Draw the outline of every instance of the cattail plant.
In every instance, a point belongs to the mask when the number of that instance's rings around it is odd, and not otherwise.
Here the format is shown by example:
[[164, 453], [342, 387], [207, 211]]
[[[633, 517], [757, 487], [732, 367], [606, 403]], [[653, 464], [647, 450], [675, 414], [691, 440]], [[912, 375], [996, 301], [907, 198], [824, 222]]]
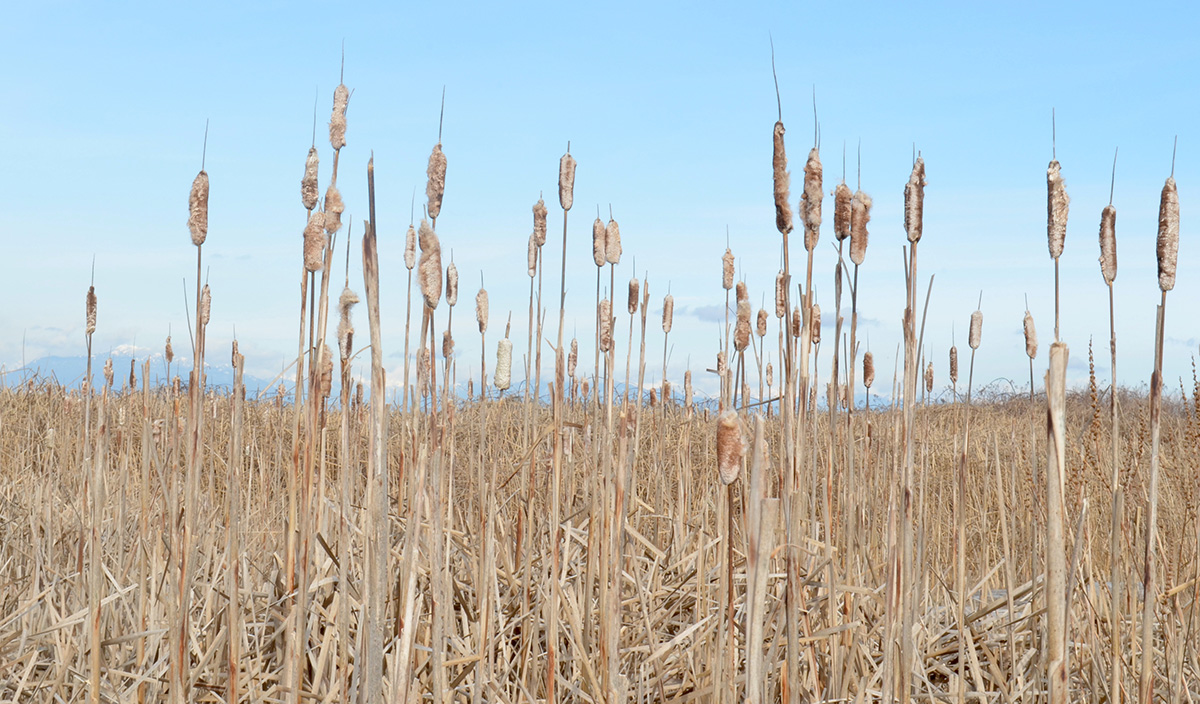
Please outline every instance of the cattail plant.
[[925, 167], [923, 159], [918, 156], [904, 190], [905, 212], [905, 227], [908, 241], [914, 244], [918, 243], [921, 238], [923, 230], [923, 207], [924, 189], [927, 184], [925, 176]]
[[1111, 475], [1110, 484], [1112, 493], [1110, 531], [1110, 603], [1111, 643], [1109, 700], [1115, 704], [1120, 704], [1122, 693], [1122, 614], [1120, 558], [1122, 538], [1123, 490], [1120, 484], [1119, 433], [1120, 426], [1117, 403], [1117, 344], [1115, 326], [1114, 284], [1117, 273], [1117, 258], [1115, 232], [1116, 224], [1116, 210], [1112, 202], [1115, 189], [1115, 173], [1117, 153], [1115, 149], [1110, 189], [1110, 201], [1102, 211], [1099, 235], [1101, 273], [1108, 289], [1110, 321], [1110, 364], [1111, 380], [1110, 393]]
[[302, 203], [306, 210], [312, 211], [316, 207], [319, 194], [318, 177], [319, 159], [317, 150], [314, 145], [310, 149], [306, 158], [304, 173], [301, 183], [301, 193]]
[[444, 195], [447, 164], [447, 160], [442, 148], [439, 134], [439, 140], [432, 150], [427, 167], [427, 212], [429, 217], [435, 225], [440, 212]]
[[1048, 214], [1047, 227], [1049, 253], [1055, 264], [1055, 341], [1060, 340], [1059, 287], [1059, 260], [1064, 248], [1070, 197], [1066, 194], [1065, 183], [1061, 175], [1061, 167], [1057, 159], [1053, 158], [1047, 169]]
[[1023, 321], [1023, 326], [1025, 342], [1025, 349], [1030, 365], [1030, 399], [1033, 400], [1034, 389], [1033, 362], [1037, 354], [1038, 348], [1037, 336], [1033, 317], [1027, 308]]
[[834, 191], [834, 234], [839, 243], [850, 237], [852, 232], [853, 209], [852, 205], [853, 195], [844, 181], [837, 185]]
[[441, 254], [439, 239], [428, 221], [422, 219], [419, 231], [419, 240], [421, 248], [421, 254], [417, 270], [418, 274], [418, 284], [424, 300], [425, 308], [430, 311], [435, 310], [441, 298], [442, 288]]
[[866, 390], [866, 399], [867, 409], [869, 412], [870, 389], [873, 384], [875, 377], [875, 371], [873, 355], [870, 351], [864, 353], [863, 362], [863, 383]]
[[773, 176], [776, 217], [776, 226], [780, 233], [786, 237], [793, 229], [793, 217], [789, 201], [790, 175], [787, 169], [787, 161], [784, 136], [786, 131], [781, 120], [775, 123], [773, 131]]
[[480, 400], [485, 399], [487, 386], [486, 369], [486, 336], [489, 314], [489, 300], [487, 291], [482, 285], [482, 273], [481, 276], [481, 287], [475, 297], [476, 305], [475, 310], [478, 329], [481, 336], [481, 369], [480, 392]]
[[819, 155], [819, 148], [814, 146], [810, 151], [805, 167], [804, 190], [801, 196], [801, 209], [805, 232], [804, 246], [810, 253], [814, 250], [819, 238], [819, 230], [822, 218], [821, 214], [823, 193], [822, 181], [823, 171]]

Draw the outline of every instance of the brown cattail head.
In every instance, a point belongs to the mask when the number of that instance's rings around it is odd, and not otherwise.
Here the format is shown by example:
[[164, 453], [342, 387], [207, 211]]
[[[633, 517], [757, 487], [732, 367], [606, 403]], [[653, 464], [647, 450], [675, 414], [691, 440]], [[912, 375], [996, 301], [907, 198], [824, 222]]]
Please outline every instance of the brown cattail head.
[[164, 354], [167, 364], [172, 364], [174, 356], [172, 343], [171, 342], [171, 337], [169, 334], [166, 339]]
[[776, 213], [776, 225], [781, 234], [787, 234], [793, 230], [792, 213], [789, 203], [790, 175], [787, 169], [787, 160], [784, 141], [785, 128], [782, 122], [778, 121], [774, 125], [773, 148], [774, 194]]
[[322, 396], [326, 397], [330, 396], [332, 388], [333, 366], [332, 357], [332, 353], [327, 344], [324, 344], [324, 350], [322, 359], [320, 380], [321, 392]]
[[458, 293], [458, 285], [459, 277], [457, 269], [453, 261], [446, 269], [446, 300], [448, 305], [452, 307], [456, 305]]
[[496, 370], [493, 381], [495, 387], [501, 391], [507, 390], [511, 384], [512, 343], [509, 339], [505, 338], [498, 341], [497, 354], [497, 363]]
[[1026, 311], [1023, 322], [1024, 330], [1026, 355], [1031, 359], [1035, 359], [1038, 349], [1038, 343], [1034, 320], [1030, 312]]
[[[130, 362], [130, 370], [128, 384], [131, 390], [135, 388], [137, 381], [135, 371], [135, 360], [131, 359]], [[237, 357], [236, 341], [235, 339], [234, 344], [233, 357], [234, 361], [233, 363], [236, 367]]]
[[870, 219], [870, 210], [872, 206], [872, 200], [869, 195], [860, 190], [853, 195], [851, 203], [851, 234], [850, 255], [852, 262], [860, 266], [864, 261], [869, 239], [868, 226]]
[[434, 147], [430, 157], [427, 169], [427, 208], [428, 216], [435, 220], [439, 216], [444, 194], [447, 163], [440, 141]]
[[106, 360], [103, 368], [103, 372], [106, 384], [110, 389], [113, 385], [114, 379], [113, 361], [111, 357]]
[[606, 243], [606, 228], [601, 220], [598, 216], [593, 224], [593, 254], [594, 262], [597, 267], [603, 267], [606, 262], [606, 253], [605, 249]]
[[325, 213], [318, 210], [310, 211], [308, 222], [303, 234], [303, 245], [304, 265], [307, 272], [315, 272], [323, 269], [326, 245], [325, 224]]
[[634, 315], [637, 311], [640, 292], [640, 281], [635, 277], [630, 280], [628, 288], [627, 308], [630, 315]]
[[340, 359], [345, 363], [352, 353], [354, 329], [351, 314], [353, 306], [359, 302], [359, 298], [354, 291], [347, 286], [340, 295], [339, 302], [340, 319], [337, 330]]
[[977, 310], [972, 313], [971, 318], [969, 332], [969, 345], [973, 350], [978, 349], [980, 342], [983, 317], [980, 310]]
[[346, 113], [349, 97], [349, 89], [343, 84], [339, 84], [335, 89], [332, 113], [329, 128], [330, 144], [335, 151], [345, 146], [345, 135], [347, 126], [346, 119]]
[[211, 293], [208, 284], [205, 284], [202, 290], [200, 298], [199, 321], [199, 327], [207, 326], [210, 320], [211, 302]]
[[802, 329], [802, 314], [798, 305], [793, 308], [791, 320], [791, 331], [794, 338], [800, 337]]
[[208, 227], [209, 178], [205, 171], [201, 170], [195, 178], [190, 192], [188, 226], [193, 244], [200, 247], [205, 241]]
[[756, 327], [756, 334], [761, 338], [765, 336], [767, 330], [768, 312], [764, 309], [760, 309], [757, 314]]
[[863, 380], [864, 386], [868, 389], [872, 386], [875, 376], [875, 371], [873, 358], [873, 354], [869, 351], [865, 353], [863, 360]]
[[774, 379], [773, 376], [773, 363], [768, 362], [766, 366], [766, 383], [769, 389], [773, 384]]
[[722, 265], [723, 277], [722, 284], [724, 289], [728, 291], [734, 287], [734, 256], [728, 247], [722, 257]]
[[428, 347], [422, 345], [417, 353], [417, 381], [418, 393], [423, 395], [427, 392], [429, 387], [430, 365], [430, 351]]
[[738, 281], [736, 285], [735, 294], [735, 298], [737, 302], [748, 301], [748, 290], [744, 281]]
[[834, 233], [839, 242], [851, 236], [852, 232], [852, 194], [848, 186], [844, 183], [839, 183], [835, 189], [834, 194], [835, 209], [834, 214]]
[[1070, 199], [1065, 190], [1065, 182], [1062, 177], [1060, 163], [1053, 159], [1048, 165], [1047, 174], [1048, 204], [1048, 247], [1052, 259], [1057, 259], [1061, 256], [1064, 246]]
[[668, 294], [664, 297], [663, 308], [662, 326], [664, 333], [669, 334], [673, 326], [673, 318], [674, 300], [672, 294]]
[[949, 375], [952, 384], [956, 384], [958, 379], [958, 355], [956, 346], [952, 345], [949, 352]]
[[310, 147], [305, 163], [304, 175], [301, 184], [301, 191], [302, 203], [306, 210], [313, 210], [316, 206], [319, 195], [318, 175], [319, 159], [316, 147]]
[[588, 379], [584, 378], [581, 384], [581, 394], [584, 401], [586, 403], [589, 397], [590, 393], [590, 383]]
[[727, 357], [724, 351], [720, 351], [717, 355], [717, 365], [716, 365], [718, 376], [724, 377], [728, 369], [728, 364]]
[[325, 212], [325, 220], [324, 224], [325, 230], [329, 235], [333, 235], [339, 231], [341, 226], [341, 216], [345, 209], [344, 203], [338, 189], [335, 184], [331, 183], [327, 189], [325, 196], [324, 210]]
[[577, 161], [568, 152], [560, 159], [559, 192], [560, 205], [564, 211], [569, 211], [573, 204], [573, 191]]
[[1177, 255], [1178, 254], [1180, 219], [1178, 194], [1174, 177], [1168, 177], [1161, 192], [1157, 246], [1158, 276], [1160, 289], [1164, 292], [1172, 290], [1175, 284]]
[[810, 340], [812, 345], [819, 345], [821, 341], [821, 312], [819, 304], [812, 304], [810, 316]]
[[822, 216], [821, 212], [823, 194], [822, 177], [823, 173], [818, 150], [815, 146], [810, 152], [805, 167], [805, 184], [804, 191], [801, 197], [801, 209], [803, 216], [805, 232], [805, 249], [810, 252], [814, 250], [818, 240]]
[[531, 234], [527, 244], [527, 270], [528, 276], [532, 279], [536, 277], [539, 251], [536, 239], [536, 234]]
[[567, 362], [567, 373], [569, 377], [574, 377], [577, 365], [578, 355], [578, 344], [577, 339], [573, 338], [571, 341]]
[[736, 412], [727, 409], [719, 418], [717, 423], [716, 444], [719, 477], [722, 484], [728, 486], [738, 479], [740, 472], [745, 450], [741, 421]]
[[416, 266], [417, 258], [417, 233], [411, 223], [407, 231], [406, 236], [404, 254], [404, 263], [406, 268], [411, 271]]
[[1115, 234], [1116, 208], [1109, 203], [1102, 211], [1099, 235], [1101, 272], [1106, 283], [1111, 285], [1117, 274], [1117, 260]]
[[[85, 334], [89, 336], [95, 332], [96, 325], [97, 305], [97, 298], [95, 292], [94, 286], [90, 286], [86, 298], [85, 311], [86, 321]], [[169, 344], [169, 336], [168, 338], [168, 346]]]
[[448, 359], [453, 356], [454, 342], [450, 329], [443, 332], [442, 354], [444, 359]]
[[486, 332], [488, 322], [489, 310], [489, 301], [487, 291], [481, 287], [476, 296], [476, 316], [479, 332], [482, 334]]
[[782, 270], [777, 275], [775, 282], [775, 316], [778, 318], [783, 318], [787, 316], [786, 299], [787, 278]]
[[919, 242], [923, 228], [923, 205], [924, 189], [927, 184], [925, 176], [925, 167], [923, 159], [918, 156], [904, 190], [905, 210], [905, 226], [908, 240], [913, 243]]
[[541, 247], [545, 244], [547, 236], [547, 214], [548, 212], [543, 199], [539, 198], [539, 200], [533, 207], [534, 224], [533, 237], [537, 247]]
[[439, 239], [427, 220], [422, 219], [419, 229], [419, 241], [421, 249], [420, 260], [418, 266], [418, 279], [421, 291], [427, 308], [435, 310], [441, 297], [442, 281], [442, 276]]
[[924, 378], [926, 390], [926, 393], [931, 393], [933, 389], [934, 379], [934, 372], [933, 363], [929, 362], [926, 368]]
[[734, 335], [734, 345], [736, 350], [740, 352], [746, 349], [749, 344], [751, 329], [751, 307], [748, 300], [743, 299], [738, 302], [737, 311], [737, 320]]
[[655, 388], [651, 387], [649, 390], [649, 404], [651, 408], [656, 407], [657, 403], [657, 393]]
[[360, 381], [356, 383], [355, 394], [355, 405], [360, 408], [361, 408], [363, 404], [364, 394], [364, 384]]
[[605, 257], [607, 262], [614, 265], [619, 263], [622, 252], [621, 240], [620, 236], [619, 227], [615, 220], [610, 219], [605, 228]]
[[599, 305], [599, 312], [601, 329], [600, 330], [600, 348], [602, 352], [609, 352], [612, 348], [612, 337], [613, 319], [611, 302], [607, 299], [602, 299]]

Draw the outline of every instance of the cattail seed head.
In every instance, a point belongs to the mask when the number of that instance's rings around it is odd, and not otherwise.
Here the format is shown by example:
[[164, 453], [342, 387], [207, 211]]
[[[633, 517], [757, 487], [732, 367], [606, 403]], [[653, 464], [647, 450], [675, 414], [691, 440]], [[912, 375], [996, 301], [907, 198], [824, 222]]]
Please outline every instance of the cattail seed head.
[[172, 364], [174, 356], [172, 343], [171, 342], [171, 337], [169, 334], [166, 339], [165, 347], [164, 356], [166, 360], [167, 364]]
[[324, 257], [326, 245], [325, 226], [325, 213], [318, 210], [309, 212], [309, 219], [303, 234], [304, 265], [307, 272], [315, 272], [321, 270], [324, 265]]
[[854, 194], [851, 203], [851, 236], [850, 255], [852, 262], [860, 266], [864, 261], [869, 239], [868, 226], [870, 219], [870, 210], [872, 206], [872, 200], [869, 195], [860, 190]]
[[740, 352], [746, 349], [749, 343], [751, 328], [750, 317], [751, 319], [751, 307], [748, 300], [743, 299], [738, 302], [737, 313], [737, 320], [734, 335], [734, 345], [736, 350]]
[[863, 380], [864, 386], [868, 389], [872, 386], [875, 376], [875, 371], [873, 358], [873, 354], [869, 351], [865, 353], [863, 360]]
[[454, 342], [450, 329], [443, 332], [442, 354], [444, 359], [449, 359], [453, 356]]
[[716, 444], [719, 477], [722, 484], [728, 486], [738, 479], [740, 472], [745, 450], [742, 428], [742, 424], [736, 412], [727, 409], [719, 418], [717, 423]]
[[593, 254], [594, 262], [597, 267], [603, 267], [606, 262], [606, 253], [605, 249], [606, 243], [606, 228], [601, 220], [598, 216], [593, 224]]
[[202, 290], [200, 299], [199, 322], [199, 327], [207, 326], [210, 320], [211, 300], [211, 294], [209, 286], [205, 284]]
[[761, 338], [765, 336], [767, 330], [768, 312], [764, 309], [760, 309], [757, 314], [756, 327], [756, 334]]
[[672, 387], [671, 381], [664, 379], [662, 382], [662, 399], [664, 403], [668, 403], [671, 399]]
[[416, 266], [417, 258], [417, 233], [411, 223], [407, 231], [406, 236], [404, 254], [404, 263], [406, 268], [411, 271]]
[[793, 338], [799, 338], [802, 330], [802, 314], [798, 305], [793, 307], [791, 322], [791, 331]]
[[980, 342], [983, 317], [980, 310], [977, 310], [972, 313], [969, 331], [969, 345], [973, 350], [978, 349]]
[[548, 212], [543, 199], [539, 198], [539, 201], [533, 206], [534, 224], [533, 236], [537, 247], [541, 247], [545, 244], [547, 235], [547, 216]]
[[744, 281], [738, 281], [736, 285], [735, 296], [735, 300], [739, 303], [743, 301], [748, 301], [748, 290]]
[[852, 193], [846, 183], [839, 183], [835, 189], [834, 194], [835, 209], [834, 214], [834, 229], [837, 240], [842, 241], [852, 235]]
[[189, 197], [189, 209], [188, 226], [193, 244], [200, 247], [206, 239], [208, 224], [209, 177], [205, 171], [201, 170], [194, 179]]
[[321, 369], [321, 374], [320, 378], [321, 392], [323, 397], [329, 397], [332, 390], [333, 364], [332, 352], [326, 343], [325, 343]]
[[785, 273], [781, 270], [777, 275], [775, 282], [775, 316], [778, 318], [783, 318], [787, 316], [786, 300], [787, 286]]
[[535, 234], [531, 234], [527, 244], [527, 270], [528, 276], [532, 279], [536, 277], [539, 251]]
[[773, 376], [773, 363], [768, 362], [766, 366], [766, 383], [769, 389], [773, 384], [774, 379]]
[[627, 304], [628, 314], [633, 315], [637, 312], [638, 306], [638, 301], [640, 293], [640, 281], [635, 277], [630, 280], [628, 288]]
[[1110, 203], [1102, 210], [1102, 214], [1099, 233], [1100, 255], [1099, 261], [1103, 278], [1107, 284], [1112, 284], [1117, 274], [1117, 260], [1115, 236], [1116, 209]]
[[497, 363], [496, 370], [493, 381], [495, 387], [501, 391], [507, 390], [511, 384], [512, 342], [506, 338], [498, 341], [497, 354]]
[[949, 375], [952, 384], [956, 384], [958, 379], [958, 355], [956, 346], [952, 345], [949, 352]]
[[819, 345], [821, 341], [821, 312], [819, 304], [813, 303], [810, 316], [810, 340], [812, 345]]
[[486, 332], [488, 322], [489, 310], [489, 301], [487, 291], [481, 287], [476, 296], [476, 316], [479, 332], [482, 334]]
[[692, 374], [690, 370], [686, 370], [684, 377], [684, 401], [686, 409], [690, 412], [693, 406], [693, 397]]
[[567, 362], [567, 373], [569, 377], [574, 377], [577, 365], [578, 357], [578, 344], [577, 339], [573, 338], [571, 341]]
[[419, 241], [421, 249], [420, 260], [418, 266], [418, 278], [421, 291], [427, 308], [435, 310], [441, 297], [442, 281], [442, 276], [439, 239], [427, 220], [422, 219], [419, 229]]
[[459, 277], [457, 269], [453, 261], [446, 269], [446, 300], [448, 305], [452, 307], [456, 305], [458, 293], [458, 287]]
[[347, 127], [346, 118], [346, 113], [349, 97], [349, 89], [343, 84], [339, 84], [335, 89], [332, 113], [329, 128], [330, 144], [335, 151], [345, 146], [345, 135]]
[[568, 152], [560, 159], [559, 192], [560, 205], [564, 211], [569, 211], [573, 204], [573, 191], [577, 161]]
[[364, 384], [360, 381], [356, 383], [355, 394], [355, 405], [361, 408], [363, 404], [364, 396]]
[[1157, 244], [1158, 278], [1161, 291], [1166, 292], [1172, 290], [1175, 284], [1177, 258], [1179, 241], [1180, 216], [1178, 194], [1174, 177], [1168, 177], [1161, 192]]
[[657, 393], [655, 388], [651, 387], [649, 390], [649, 404], [651, 408], [656, 407], [657, 403]]
[[720, 351], [717, 355], [717, 365], [716, 365], [718, 376], [724, 377], [728, 369], [728, 364], [727, 357], [724, 351]]
[[605, 228], [605, 257], [607, 262], [614, 265], [619, 263], [622, 252], [621, 240], [620, 236], [619, 227], [615, 220], [610, 219]]
[[669, 334], [673, 326], [673, 316], [674, 300], [672, 294], [668, 294], [664, 297], [663, 308], [662, 326], [664, 333]]
[[340, 359], [344, 362], [349, 359], [352, 351], [354, 330], [351, 314], [353, 306], [359, 302], [359, 298], [354, 291], [347, 286], [344, 289], [339, 298], [339, 305], [340, 319], [337, 330]]
[[301, 184], [301, 190], [302, 204], [306, 210], [314, 210], [319, 194], [318, 175], [319, 159], [316, 147], [310, 147], [305, 163], [304, 175]]
[[908, 240], [913, 243], [918, 242], [922, 236], [923, 226], [923, 205], [924, 189], [926, 184], [924, 159], [918, 156], [904, 190], [905, 212], [905, 226]]
[[728, 291], [734, 287], [734, 256], [728, 247], [722, 257], [722, 267], [723, 275], [722, 284], [724, 289]]
[[345, 209], [344, 203], [338, 189], [335, 184], [331, 183], [327, 189], [325, 196], [324, 210], [325, 212], [325, 220], [324, 224], [325, 230], [329, 235], [333, 235], [339, 231], [341, 226], [341, 216]]
[[929, 362], [926, 368], [924, 378], [926, 390], [927, 393], [931, 393], [933, 389], [934, 379], [934, 372], [933, 363]]
[[612, 336], [613, 320], [611, 303], [607, 298], [600, 301], [599, 310], [601, 328], [600, 333], [600, 348], [602, 352], [609, 352], [612, 348]]
[[446, 157], [439, 142], [434, 147], [428, 162], [427, 173], [427, 208], [428, 216], [435, 220], [439, 216], [444, 194], [447, 164]]
[[[97, 295], [96, 297], [94, 286], [90, 286], [86, 297], [85, 312], [86, 321], [85, 334], [89, 336], [95, 332], [96, 327], [97, 305]], [[168, 348], [169, 346], [169, 336], [168, 338]]]
[[1026, 311], [1023, 322], [1026, 354], [1031, 359], [1035, 359], [1038, 349], [1038, 340], [1033, 317], [1029, 311]]
[[773, 133], [773, 162], [774, 194], [776, 213], [776, 222], [777, 228], [781, 234], [787, 234], [793, 230], [792, 213], [789, 203], [790, 175], [787, 169], [787, 160], [784, 141], [785, 128], [782, 121], [775, 122]]
[[111, 388], [113, 386], [114, 378], [113, 361], [111, 357], [106, 360], [103, 369], [103, 373], [107, 387]]
[[805, 249], [811, 252], [817, 245], [822, 217], [821, 213], [823, 193], [822, 179], [823, 173], [818, 150], [815, 146], [810, 152], [805, 167], [805, 184], [804, 191], [801, 197], [801, 208], [803, 215], [805, 231]]
[[1065, 190], [1065, 182], [1061, 175], [1061, 168], [1058, 160], [1052, 160], [1049, 164], [1047, 171], [1048, 209], [1048, 241], [1049, 251], [1052, 259], [1057, 259], [1061, 256], [1064, 246], [1070, 199]]

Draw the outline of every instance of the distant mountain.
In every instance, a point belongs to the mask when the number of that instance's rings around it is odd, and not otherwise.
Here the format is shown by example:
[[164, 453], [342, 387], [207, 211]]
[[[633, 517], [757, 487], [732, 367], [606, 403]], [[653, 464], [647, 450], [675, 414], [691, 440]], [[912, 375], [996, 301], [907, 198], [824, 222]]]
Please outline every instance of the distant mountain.
[[[98, 386], [104, 382], [103, 372], [105, 364], [111, 357], [113, 364], [114, 388], [121, 389], [127, 386], [132, 361], [139, 389], [141, 385], [142, 368], [146, 359], [150, 358], [150, 380], [152, 386], [164, 386], [170, 384], [165, 360], [161, 354], [150, 354], [146, 351], [117, 348], [112, 355], [94, 355], [92, 363], [93, 386]], [[87, 373], [87, 356], [46, 356], [28, 363], [25, 368], [17, 370], [7, 370], [3, 377], [3, 383], [10, 386], [21, 383], [31, 378], [56, 380], [59, 384], [69, 387], [80, 387]], [[219, 390], [233, 388], [233, 367], [228, 364], [205, 364], [207, 387]], [[244, 374], [243, 381], [248, 394], [255, 394], [269, 386], [271, 380]], [[180, 376], [185, 386], [191, 367], [190, 360], [182, 360], [177, 356], [170, 368], [171, 377]], [[290, 391], [292, 384], [285, 382], [285, 387]]]

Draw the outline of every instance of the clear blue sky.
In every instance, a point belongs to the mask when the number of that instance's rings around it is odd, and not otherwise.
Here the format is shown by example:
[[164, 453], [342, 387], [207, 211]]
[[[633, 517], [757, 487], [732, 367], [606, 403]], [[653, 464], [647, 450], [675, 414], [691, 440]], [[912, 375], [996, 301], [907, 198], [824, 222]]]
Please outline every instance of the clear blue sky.
[[[551, 211], [545, 298], [555, 318], [562, 215], [556, 199], [557, 165], [569, 139], [579, 165], [568, 243], [568, 333], [577, 328], [588, 369], [596, 271], [590, 260], [590, 227], [598, 204], [620, 221], [625, 253], [616, 273], [620, 298], [631, 275], [648, 273], [656, 313], [669, 286], [677, 301], [669, 376], [713, 365], [719, 327], [703, 313], [725, 301], [718, 281], [727, 232], [754, 302], [770, 295], [780, 256], [771, 195], [771, 130], [777, 114], [767, 37], [773, 34], [793, 180], [797, 185], [812, 137], [812, 91], [818, 102], [827, 193], [841, 177], [844, 144], [853, 182], [856, 145], [862, 144], [862, 188], [874, 196], [871, 246], [861, 274], [860, 314], [887, 393], [903, 303], [901, 198], [915, 144], [927, 160], [928, 182], [919, 276], [937, 275], [925, 338], [942, 385], [953, 325], [963, 351], [968, 320], [981, 290], [985, 322], [975, 380], [1029, 382], [1020, 329], [1026, 293], [1040, 333], [1039, 380], [1053, 326], [1053, 267], [1046, 248], [1045, 168], [1051, 153], [1050, 109], [1057, 109], [1057, 152], [1072, 201], [1063, 269], [1063, 337], [1071, 345], [1073, 381], [1085, 380], [1087, 339], [1096, 338], [1098, 374], [1107, 378], [1108, 300], [1096, 261], [1099, 212], [1108, 199], [1113, 149], [1120, 146], [1114, 202], [1118, 210], [1120, 377], [1132, 386], [1149, 379], [1157, 291], [1154, 246], [1159, 191], [1170, 169], [1172, 139], [1180, 137], [1176, 167], [1183, 221], [1178, 284], [1168, 299], [1165, 379], [1172, 390], [1197, 351], [1200, 250], [1195, 237], [1200, 61], [1197, 12], [1183, 3], [928, 5], [812, 3], [757, 6], [631, 3], [606, 7], [427, 4], [345, 11], [328, 4], [255, 3], [105, 7], [70, 3], [27, 3], [7, 9], [0, 64], [10, 103], [0, 115], [0, 235], [7, 267], [0, 279], [0, 363], [83, 352], [83, 301], [94, 254], [100, 311], [95, 345], [101, 353], [130, 344], [158, 352], [170, 326], [180, 351], [187, 337], [182, 281], [194, 292], [195, 256], [185, 225], [188, 188], [199, 167], [205, 120], [210, 120], [206, 168], [213, 182], [205, 260], [214, 299], [209, 349], [222, 361], [235, 327], [252, 373], [271, 378], [295, 353], [303, 213], [298, 188], [317, 99], [322, 191], [333, 160], [325, 130], [345, 39], [345, 83], [354, 91], [339, 181], [354, 230], [351, 285], [361, 292], [358, 241], [366, 211], [365, 164], [375, 151], [385, 344], [391, 380], [400, 378], [406, 272], [400, 259], [413, 188], [421, 205], [427, 156], [437, 138], [439, 98], [446, 87], [444, 146], [450, 169], [439, 234], [463, 275], [455, 322], [460, 381], [479, 366], [471, 303], [482, 270], [492, 297], [488, 357], [511, 309], [518, 356], [525, 348], [528, 284], [524, 262], [532, 205], [543, 191]], [[832, 319], [832, 210], [829, 198], [817, 260], [817, 298]], [[649, 380], [660, 376], [662, 334], [655, 320], [648, 344]], [[627, 319], [620, 314], [617, 345], [624, 351]], [[366, 315], [359, 306], [359, 340], [366, 339]], [[797, 236], [791, 261], [803, 259]]]

